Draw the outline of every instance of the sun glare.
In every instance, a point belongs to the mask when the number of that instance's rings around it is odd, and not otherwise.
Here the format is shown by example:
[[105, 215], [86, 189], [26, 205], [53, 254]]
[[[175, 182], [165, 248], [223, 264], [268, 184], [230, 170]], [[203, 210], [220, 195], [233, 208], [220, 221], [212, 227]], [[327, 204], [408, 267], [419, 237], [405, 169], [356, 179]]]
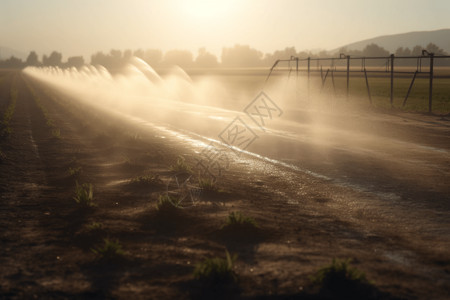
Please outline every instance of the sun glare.
[[187, 17], [199, 20], [200, 19], [214, 19], [226, 17], [235, 6], [236, 1], [218, 1], [196, 0], [191, 0], [189, 1], [181, 1], [178, 3], [183, 11]]

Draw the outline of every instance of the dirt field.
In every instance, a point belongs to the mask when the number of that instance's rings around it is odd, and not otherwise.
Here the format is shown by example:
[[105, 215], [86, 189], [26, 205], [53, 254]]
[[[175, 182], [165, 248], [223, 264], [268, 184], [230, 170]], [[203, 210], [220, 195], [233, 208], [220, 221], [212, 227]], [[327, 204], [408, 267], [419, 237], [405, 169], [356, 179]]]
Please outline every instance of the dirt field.
[[[389, 192], [380, 188], [377, 195], [351, 186], [247, 155], [244, 162], [232, 164], [226, 175], [219, 182], [221, 193], [201, 193], [195, 203], [187, 201], [177, 217], [160, 218], [155, 208], [159, 195], [165, 192], [177, 174], [170, 168], [181, 154], [190, 165], [196, 162], [190, 146], [148, 127], [145, 132], [135, 128], [133, 123], [104, 116], [45, 88], [21, 73], [12, 71], [0, 73], [0, 112], [2, 116], [11, 99], [11, 89], [18, 91], [14, 113], [10, 122], [11, 133], [0, 140], [1, 159], [0, 164], [0, 214], [1, 262], [0, 299], [126, 298], [147, 299], [232, 298], [253, 299], [333, 299], [338, 297], [318, 292], [309, 277], [334, 258], [351, 258], [353, 266], [364, 272], [375, 287], [371, 294], [373, 299], [448, 299], [450, 295], [450, 258], [449, 151], [449, 119], [441, 116], [403, 115], [411, 124], [402, 123], [396, 130], [386, 130], [395, 118], [384, 119], [381, 111], [367, 127], [378, 126], [381, 135], [406, 135], [410, 141], [423, 141], [424, 145], [444, 151], [443, 157], [432, 161], [441, 173], [393, 181], [391, 188], [412, 201], [405, 203], [395, 198], [390, 201], [378, 201]], [[238, 255], [234, 266], [239, 282], [232, 288], [215, 290], [204, 286], [193, 277], [194, 266], [206, 258], [218, 256], [225, 257], [225, 249]], [[259, 229], [249, 235], [244, 232], [224, 233], [221, 227], [231, 211], [240, 211], [258, 221]], [[393, 174], [395, 166], [382, 168], [373, 160], [364, 165], [361, 181], [374, 180], [374, 185], [386, 186], [386, 174]], [[110, 260], [101, 259], [91, 250], [102, 245], [103, 238], [118, 239], [126, 252], [123, 257]], [[93, 184], [95, 208], [81, 210], [74, 200], [76, 182]], [[341, 159], [343, 172], [329, 173], [329, 177], [354, 176], [359, 172], [357, 165], [349, 167], [350, 160]], [[144, 185], [132, 184], [132, 179], [145, 174], [158, 175], [162, 182]], [[395, 175], [410, 174], [410, 168], [406, 166]], [[292, 112], [287, 118], [296, 118], [298, 113]], [[339, 125], [339, 119], [328, 119], [335, 124]], [[420, 159], [407, 152], [411, 160]], [[358, 127], [357, 123], [346, 126]]]

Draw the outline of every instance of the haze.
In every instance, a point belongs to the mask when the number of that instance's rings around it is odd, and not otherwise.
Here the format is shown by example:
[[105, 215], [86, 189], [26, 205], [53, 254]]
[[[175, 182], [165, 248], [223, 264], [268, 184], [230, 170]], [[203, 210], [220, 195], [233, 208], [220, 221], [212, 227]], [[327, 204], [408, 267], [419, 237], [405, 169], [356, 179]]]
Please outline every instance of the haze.
[[11, 0], [2, 0], [0, 7], [0, 46], [12, 48], [25, 53], [34, 50], [40, 54], [49, 53], [54, 50], [61, 52], [66, 56], [83, 55], [87, 58], [96, 51], [108, 51], [113, 48], [118, 49], [158, 48], [164, 51], [175, 49], [185, 49], [196, 53], [201, 46], [219, 57], [222, 47], [237, 44], [247, 44], [266, 53], [286, 47], [294, 46], [299, 50], [310, 49], [333, 49], [352, 42], [381, 35], [412, 31], [431, 30], [450, 27], [450, 20], [448, 16], [450, 1], [358, 1], [354, 0], [336, 1], [329, 0], [319, 1], [295, 1], [291, 0], [273, 1], [239, 1], [235, 0], [219, 1], [152, 1], [134, 0], [126, 1], [88, 0], [70, 1], [44, 0], [40, 1]]

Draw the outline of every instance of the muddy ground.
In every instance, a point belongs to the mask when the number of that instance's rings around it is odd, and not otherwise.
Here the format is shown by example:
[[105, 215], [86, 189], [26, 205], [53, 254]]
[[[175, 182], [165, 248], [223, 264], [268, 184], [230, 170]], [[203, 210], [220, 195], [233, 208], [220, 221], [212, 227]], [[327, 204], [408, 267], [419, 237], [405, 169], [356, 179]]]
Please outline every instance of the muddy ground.
[[[448, 174], [444, 173], [435, 193], [424, 193], [424, 202], [441, 197], [439, 205], [429, 206], [412, 205], [408, 210], [402, 210], [393, 203], [375, 204], [375, 195], [308, 174], [259, 161], [254, 157], [246, 157], [251, 163], [232, 164], [218, 184], [222, 191], [215, 193], [201, 192], [195, 189], [195, 179], [190, 182], [197, 193], [194, 202], [186, 200], [179, 215], [159, 218], [155, 208], [158, 197], [169, 189], [175, 189], [173, 181], [183, 176], [171, 170], [179, 155], [184, 155], [188, 164], [195, 164], [195, 157], [191, 150], [173, 138], [161, 139], [159, 133], [150, 129], [137, 135], [133, 124], [105, 117], [55, 93], [20, 73], [12, 71], [0, 73], [0, 107], [2, 115], [12, 98], [11, 89], [18, 91], [14, 113], [10, 122], [11, 133], [0, 140], [1, 159], [0, 164], [0, 215], [1, 263], [0, 298], [11, 299], [117, 298], [162, 299], [216, 298], [273, 299], [281, 298], [318, 299], [334, 296], [321, 293], [311, 283], [310, 276], [334, 258], [352, 258], [352, 266], [364, 272], [373, 285], [372, 297], [382, 299], [448, 299], [450, 295], [450, 238], [448, 193]], [[225, 249], [238, 255], [234, 268], [238, 281], [234, 286], [215, 290], [194, 279], [194, 266], [208, 257], [225, 257]], [[442, 138], [448, 138], [448, 122], [441, 116], [423, 116], [430, 120], [426, 128], [402, 127], [402, 130], [412, 130], [417, 139], [435, 139], [446, 152], [450, 147]], [[221, 227], [231, 211], [239, 211], [254, 218], [260, 226], [256, 232], [224, 234]], [[117, 239], [126, 251], [123, 257], [107, 260], [99, 258], [92, 250], [102, 244], [104, 238]], [[74, 200], [76, 182], [93, 184], [95, 208], [81, 209]], [[161, 181], [154, 184], [138, 185], [130, 183], [132, 179], [145, 174], [158, 175]], [[101, 228], [93, 229], [93, 222], [101, 223]], [[252, 168], [248, 166], [262, 164], [268, 167]]]

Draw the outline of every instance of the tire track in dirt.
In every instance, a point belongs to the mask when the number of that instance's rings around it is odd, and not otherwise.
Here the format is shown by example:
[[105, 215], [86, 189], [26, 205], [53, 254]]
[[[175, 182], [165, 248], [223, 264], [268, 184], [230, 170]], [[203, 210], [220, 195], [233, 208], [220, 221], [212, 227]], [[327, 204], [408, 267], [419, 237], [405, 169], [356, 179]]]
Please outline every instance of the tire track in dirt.
[[36, 284], [26, 278], [34, 275], [32, 262], [39, 259], [41, 248], [38, 242], [42, 240], [42, 236], [39, 230], [39, 220], [37, 216], [45, 213], [39, 200], [47, 184], [46, 175], [39, 153], [39, 148], [35, 141], [36, 129], [40, 120], [35, 118], [33, 109], [35, 108], [31, 102], [27, 90], [23, 88], [22, 78], [16, 72], [15, 79], [11, 84], [19, 90], [15, 111], [11, 121], [12, 133], [8, 139], [4, 149], [7, 159], [1, 166], [1, 183], [2, 189], [1, 206], [6, 215], [2, 220], [2, 241], [6, 242], [2, 258], [2, 289], [8, 289], [11, 280], [20, 279], [24, 292]]

